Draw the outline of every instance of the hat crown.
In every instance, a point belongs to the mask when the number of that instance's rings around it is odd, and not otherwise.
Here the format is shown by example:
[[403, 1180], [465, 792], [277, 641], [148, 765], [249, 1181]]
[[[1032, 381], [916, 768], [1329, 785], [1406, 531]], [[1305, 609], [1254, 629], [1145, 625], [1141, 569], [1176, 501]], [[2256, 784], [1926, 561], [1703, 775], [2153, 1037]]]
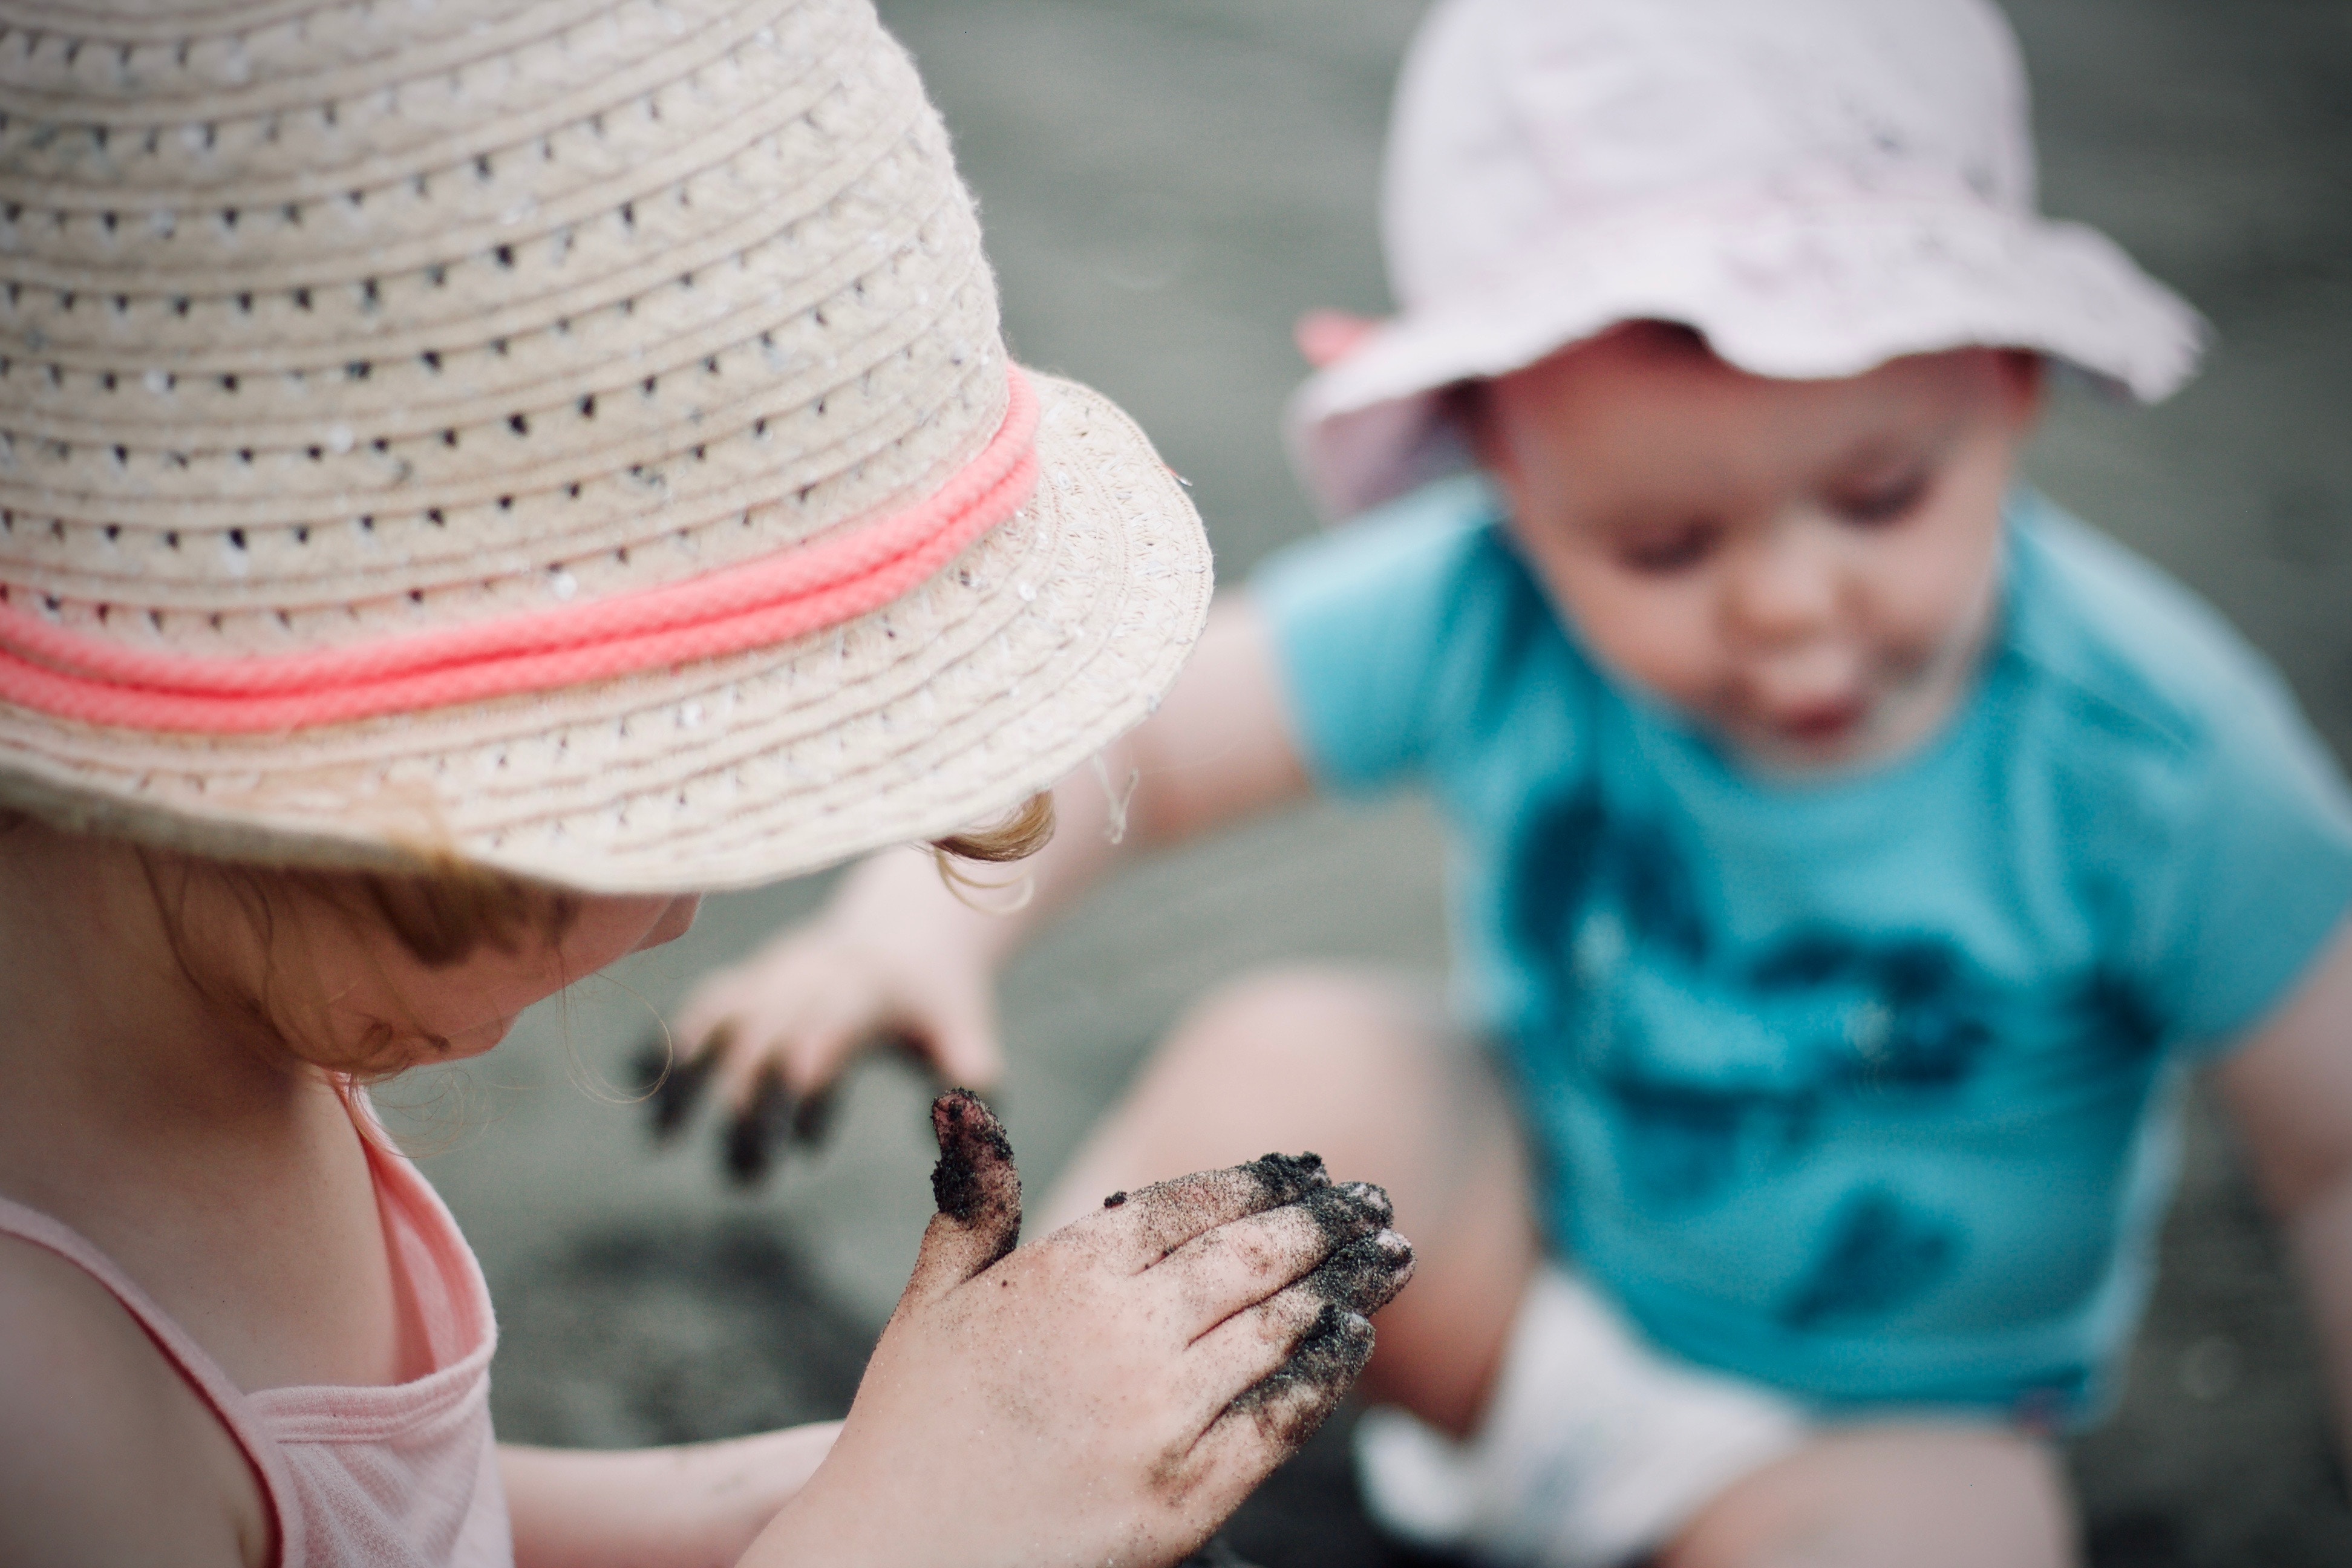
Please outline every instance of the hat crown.
[[1517, 256], [1629, 212], [1692, 200], [1770, 200], [1783, 191], [1950, 195], [2022, 213], [2033, 205], [2033, 174], [2023, 72], [2007, 24], [1982, 0], [1450, 0], [1425, 23], [1402, 75], [1389, 151], [1383, 223], [1393, 288], [1407, 307], [1431, 302], [1507, 272]]
[[282, 864], [432, 868], [458, 858], [578, 889], [668, 891], [749, 885], [988, 818], [1058, 777], [1144, 714], [1201, 626], [1210, 584], [1206, 543], [1183, 492], [1125, 416], [1089, 392], [1010, 365], [972, 206], [913, 68], [865, 0], [0, 0], [0, 808], [201, 854]]
[[996, 432], [1008, 395], [994, 289], [939, 118], [866, 0], [169, 0], [90, 5], [0, 5], [0, 581], [10, 597], [85, 635], [192, 655], [297, 652], [622, 595], [772, 553], [936, 488]]

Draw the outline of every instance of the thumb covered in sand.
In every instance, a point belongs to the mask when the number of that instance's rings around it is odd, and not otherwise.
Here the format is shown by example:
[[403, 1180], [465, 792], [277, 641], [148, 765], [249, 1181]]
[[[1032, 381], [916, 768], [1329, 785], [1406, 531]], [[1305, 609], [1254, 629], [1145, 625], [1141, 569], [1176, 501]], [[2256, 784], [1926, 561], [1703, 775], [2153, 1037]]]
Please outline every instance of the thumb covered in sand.
[[1018, 1243], [1022, 1221], [1022, 1187], [1010, 1142], [996, 1115], [970, 1089], [955, 1089], [932, 1102], [931, 1117], [940, 1155], [931, 1175], [938, 1211], [926, 1229], [904, 1300], [910, 1303], [939, 1296], [972, 1278], [1012, 1252]]

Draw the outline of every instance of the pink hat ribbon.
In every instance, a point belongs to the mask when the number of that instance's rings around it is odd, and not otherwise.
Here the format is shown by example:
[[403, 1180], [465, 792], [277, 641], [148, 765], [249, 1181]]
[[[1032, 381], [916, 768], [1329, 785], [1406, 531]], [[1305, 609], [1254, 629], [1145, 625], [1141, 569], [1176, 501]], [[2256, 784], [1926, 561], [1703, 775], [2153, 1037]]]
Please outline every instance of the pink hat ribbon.
[[67, 628], [21, 606], [24, 590], [0, 585], [0, 700], [82, 723], [162, 731], [221, 734], [287, 731], [556, 689], [772, 646], [878, 610], [930, 575], [1027, 501], [1037, 481], [1038, 397], [1015, 367], [1004, 422], [985, 448], [921, 503], [801, 546], [676, 583], [516, 616], [411, 634], [368, 645], [284, 655], [201, 657], [144, 651]]

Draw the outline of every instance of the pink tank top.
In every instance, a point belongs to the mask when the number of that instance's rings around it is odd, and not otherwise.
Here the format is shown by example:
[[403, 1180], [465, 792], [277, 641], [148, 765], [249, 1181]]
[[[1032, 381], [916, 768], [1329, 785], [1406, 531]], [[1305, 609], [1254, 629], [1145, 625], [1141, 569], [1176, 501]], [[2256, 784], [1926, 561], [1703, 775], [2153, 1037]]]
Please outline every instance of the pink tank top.
[[77, 1232], [42, 1214], [0, 1197], [0, 1233], [43, 1247], [86, 1271], [121, 1303], [241, 1447], [261, 1482], [279, 1547], [275, 1562], [288, 1568], [512, 1568], [513, 1548], [488, 1406], [488, 1368], [497, 1336], [489, 1300], [477, 1260], [446, 1207], [410, 1162], [371, 1146], [369, 1155], [394, 1269], [405, 1277], [436, 1369], [418, 1380], [394, 1386], [293, 1386], [245, 1393], [121, 1270]]

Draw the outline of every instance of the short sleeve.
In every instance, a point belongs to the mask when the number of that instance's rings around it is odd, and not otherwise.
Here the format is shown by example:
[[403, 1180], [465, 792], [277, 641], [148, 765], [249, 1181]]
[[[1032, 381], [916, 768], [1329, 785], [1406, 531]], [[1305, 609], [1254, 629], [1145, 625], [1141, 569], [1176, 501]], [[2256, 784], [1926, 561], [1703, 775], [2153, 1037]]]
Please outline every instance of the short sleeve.
[[2074, 700], [2043, 739], [2083, 788], [2073, 830], [2110, 879], [2101, 901], [2121, 916], [2128, 951], [2116, 955], [2149, 1026], [2178, 1047], [2200, 1054], [2234, 1045], [2284, 1002], [2352, 908], [2352, 792], [2278, 671], [2217, 612], [2146, 561], [2029, 491], [2011, 500], [2019, 582], [2011, 637]]
[[2170, 910], [2155, 951], [2154, 994], [2165, 998], [2174, 1037], [2192, 1051], [2226, 1047], [2245, 1037], [2287, 999], [2352, 908], [2352, 798], [2336, 764], [2281, 688], [2254, 690], [2217, 729], [2189, 795], [2191, 816], [2179, 832], [2174, 886], [2159, 902]]
[[1455, 721], [1480, 710], [1483, 687], [1495, 679], [1482, 629], [1496, 605], [1485, 577], [1492, 572], [1494, 510], [1489, 491], [1476, 480], [1452, 480], [1276, 553], [1252, 574], [1249, 591], [1271, 628], [1286, 698], [1303, 759], [1318, 785], [1341, 793], [1368, 791], [1421, 769]]

